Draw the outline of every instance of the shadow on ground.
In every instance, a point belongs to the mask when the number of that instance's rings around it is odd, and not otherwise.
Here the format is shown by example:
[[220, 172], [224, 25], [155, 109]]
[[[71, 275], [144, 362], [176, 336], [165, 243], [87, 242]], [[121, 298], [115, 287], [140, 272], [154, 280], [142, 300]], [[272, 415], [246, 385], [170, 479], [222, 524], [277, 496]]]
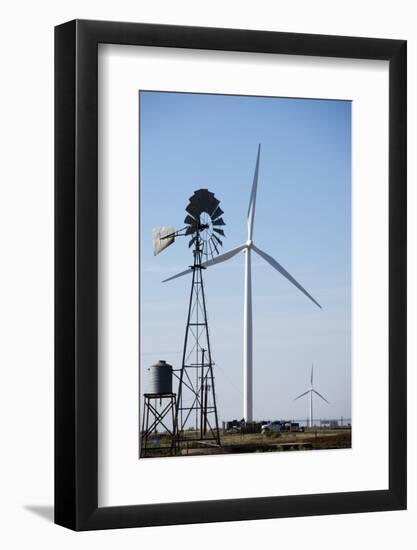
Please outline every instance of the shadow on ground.
[[54, 507], [51, 505], [27, 505], [23, 507], [28, 511], [48, 521], [49, 522], [53, 522], [54, 520]]

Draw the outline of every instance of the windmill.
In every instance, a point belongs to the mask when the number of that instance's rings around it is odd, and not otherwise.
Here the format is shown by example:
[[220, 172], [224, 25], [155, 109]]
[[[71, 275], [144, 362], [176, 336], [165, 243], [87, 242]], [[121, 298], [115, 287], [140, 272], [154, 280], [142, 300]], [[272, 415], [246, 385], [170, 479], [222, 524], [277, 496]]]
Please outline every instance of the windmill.
[[[244, 368], [244, 391], [243, 416], [248, 423], [253, 420], [253, 338], [252, 315], [252, 288], [251, 265], [251, 255], [253, 251], [269, 264], [303, 293], [316, 305], [321, 308], [320, 304], [300, 285], [284, 267], [268, 254], [256, 246], [253, 241], [253, 237], [258, 180], [261, 147], [259, 143], [257, 154], [255, 169], [248, 210], [247, 219], [247, 232], [248, 237], [245, 243], [218, 256], [207, 260], [202, 266], [207, 267], [224, 262], [232, 258], [242, 251], [245, 253], [245, 275], [244, 298], [244, 342], [243, 346]], [[193, 270], [189, 269], [162, 281], [167, 282], [187, 274]]]
[[310, 428], [313, 427], [313, 393], [315, 394], [327, 403], [330, 402], [324, 397], [316, 390], [314, 389], [313, 384], [313, 378], [314, 366], [313, 364], [311, 370], [310, 383], [310, 387], [304, 392], [295, 398], [294, 400], [298, 400], [300, 398], [309, 394], [310, 401], [309, 402], [309, 416], [308, 425]]
[[213, 260], [222, 245], [220, 236], [224, 237], [225, 233], [221, 227], [225, 225], [222, 216], [223, 212], [215, 195], [206, 189], [198, 189], [190, 198], [186, 209], [185, 226], [176, 232], [172, 226], [160, 227], [153, 230], [153, 250], [155, 256], [173, 243], [178, 236], [190, 237], [188, 247], [193, 251], [193, 264], [189, 270], [192, 274], [191, 289], [189, 301], [181, 368], [177, 377], [179, 381], [175, 412], [173, 446], [176, 451], [180, 450], [182, 443], [194, 441], [194, 445], [220, 445], [220, 441], [213, 369], [214, 363], [212, 359], [207, 317], [206, 300], [203, 276], [204, 267], [203, 260]]

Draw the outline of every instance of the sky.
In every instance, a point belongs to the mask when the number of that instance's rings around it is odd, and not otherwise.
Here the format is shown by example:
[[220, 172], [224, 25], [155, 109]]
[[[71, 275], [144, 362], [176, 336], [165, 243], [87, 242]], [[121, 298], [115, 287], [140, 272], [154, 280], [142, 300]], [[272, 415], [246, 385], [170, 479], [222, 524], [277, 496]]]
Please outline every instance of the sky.
[[[191, 280], [191, 275], [162, 284], [163, 279], [187, 268], [193, 262], [187, 239], [181, 238], [155, 258], [152, 251], [152, 228], [164, 225], [182, 227], [189, 198], [198, 188], [208, 188], [219, 199], [226, 225], [222, 253], [247, 241], [247, 213], [258, 145], [262, 144], [253, 239], [255, 244], [277, 260], [322, 306], [321, 311], [303, 294], [256, 254], [252, 254], [254, 420], [305, 419], [308, 415], [308, 398], [293, 399], [309, 387], [311, 366], [314, 362], [315, 387], [331, 404], [314, 399], [314, 418], [351, 418], [351, 103], [347, 101], [196, 94], [140, 91], [140, 108], [140, 281], [141, 311], [140, 336], [141, 386], [146, 392], [148, 367], [162, 358], [180, 369]], [[204, 272], [219, 421], [243, 418], [243, 338], [244, 256], [241, 252], [231, 260], [208, 269]]]

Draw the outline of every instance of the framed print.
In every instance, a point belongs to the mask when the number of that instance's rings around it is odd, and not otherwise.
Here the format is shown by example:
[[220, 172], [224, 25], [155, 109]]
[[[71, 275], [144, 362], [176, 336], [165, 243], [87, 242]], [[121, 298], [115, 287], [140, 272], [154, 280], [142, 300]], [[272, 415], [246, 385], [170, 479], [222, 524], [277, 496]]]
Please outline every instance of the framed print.
[[75, 530], [84, 530], [392, 510], [406, 508], [406, 41], [77, 20], [55, 27], [55, 244], [56, 272], [55, 381], [55, 522]]

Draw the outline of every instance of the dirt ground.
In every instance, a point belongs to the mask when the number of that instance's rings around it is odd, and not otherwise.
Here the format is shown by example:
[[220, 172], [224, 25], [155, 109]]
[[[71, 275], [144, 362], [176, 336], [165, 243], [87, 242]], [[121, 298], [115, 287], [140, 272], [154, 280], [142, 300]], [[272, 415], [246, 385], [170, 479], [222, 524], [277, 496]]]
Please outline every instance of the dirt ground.
[[[216, 454], [225, 454], [296, 451], [303, 450], [332, 449], [351, 448], [351, 429], [307, 429], [305, 432], [295, 432], [264, 434], [221, 433], [221, 447], [204, 445], [195, 441], [182, 444], [180, 454], [184, 456], [190, 456]], [[170, 452], [170, 438], [160, 434], [150, 443], [146, 453], [146, 457], [159, 456], [168, 456]]]

